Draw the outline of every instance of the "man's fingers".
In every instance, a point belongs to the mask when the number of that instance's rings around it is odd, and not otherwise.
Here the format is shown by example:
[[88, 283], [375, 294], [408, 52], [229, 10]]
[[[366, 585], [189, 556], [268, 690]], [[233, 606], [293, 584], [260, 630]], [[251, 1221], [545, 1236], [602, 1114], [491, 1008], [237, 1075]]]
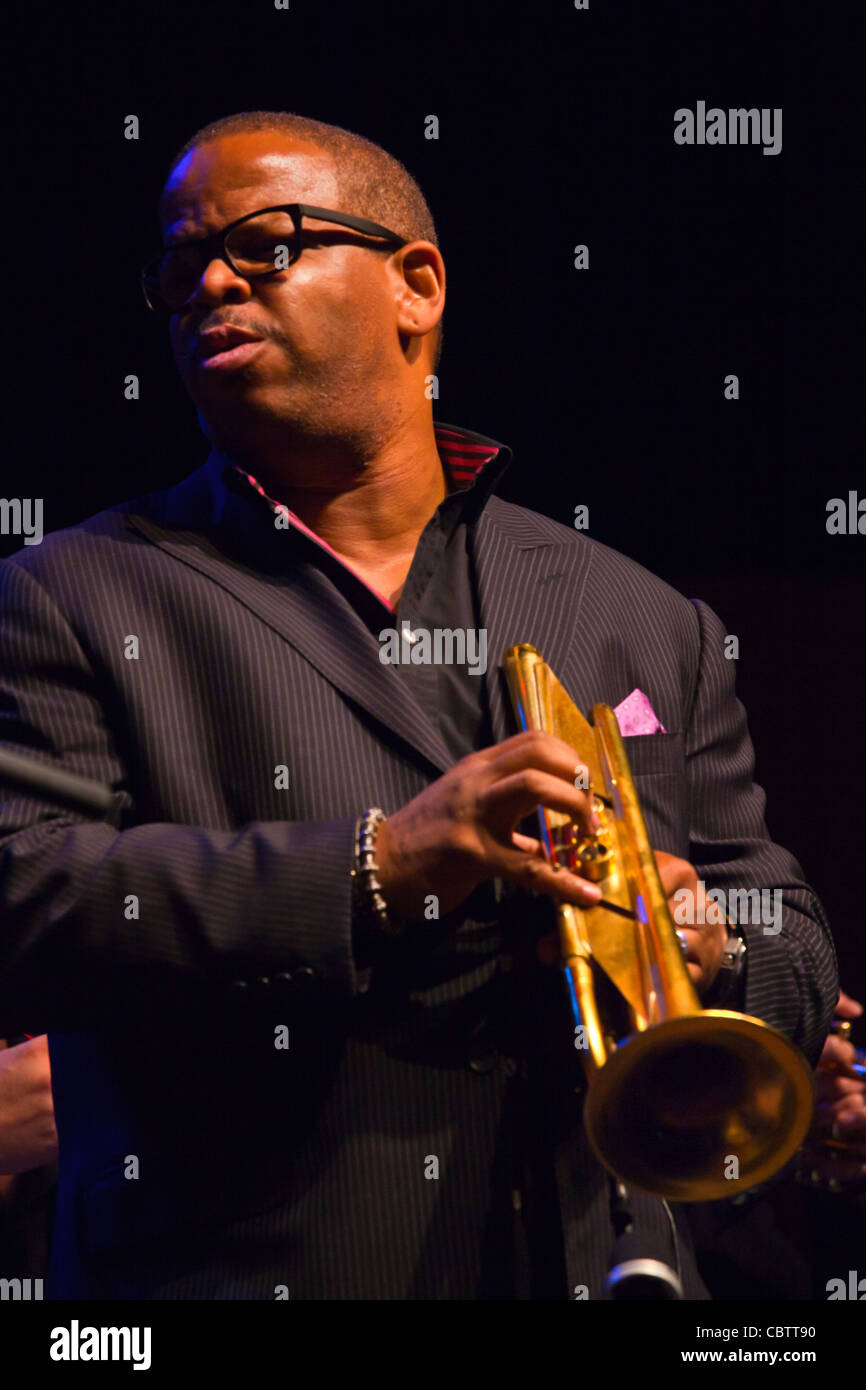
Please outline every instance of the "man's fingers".
[[685, 940], [686, 946], [685, 959], [691, 962], [695, 962], [699, 961], [699, 952], [698, 948], [701, 940], [700, 932], [694, 928], [688, 927], [678, 927], [677, 931]]
[[827, 1102], [819, 1103], [816, 1107], [813, 1122], [813, 1129], [820, 1134], [830, 1132], [835, 1128], [840, 1135], [860, 1131], [866, 1128], [866, 1104], [847, 1097], [831, 1103]]
[[559, 778], [572, 786], [577, 785], [585, 792], [587, 788], [588, 769], [576, 749], [558, 737], [548, 733], [527, 731], [484, 751], [487, 755], [485, 773], [494, 780], [506, 777], [521, 770], [533, 768]]
[[671, 898], [676, 891], [683, 888], [693, 889], [697, 882], [696, 872], [690, 863], [666, 852], [654, 849], [653, 852], [656, 862], [662, 887], [666, 897]]
[[577, 823], [583, 834], [591, 834], [593, 812], [589, 796], [560, 778], [530, 767], [497, 780], [482, 793], [483, 817], [486, 821], [491, 817], [511, 827], [526, 817], [538, 806], [564, 813]]
[[602, 896], [601, 888], [563, 868], [556, 871], [539, 855], [505, 852], [494, 867], [495, 873], [506, 880], [530, 890], [545, 894], [560, 902], [566, 902], [588, 907], [596, 904]]
[[853, 1044], [836, 1035], [831, 1034], [826, 1039], [822, 1051], [819, 1066], [827, 1066], [831, 1067], [840, 1066], [849, 1068], [856, 1059], [856, 1051]]
[[560, 765], [565, 773], [569, 766], [580, 761], [577, 750], [557, 736], [546, 732], [529, 730], [518, 733], [473, 755], [491, 766], [501, 768], [503, 775], [518, 768], [534, 765], [553, 771]]
[[513, 830], [512, 835], [512, 843], [514, 847], [530, 854], [541, 855], [545, 855], [541, 841]]
[[853, 1110], [849, 1108], [838, 1113], [834, 1121], [837, 1133], [844, 1138], [866, 1132], [866, 1106], [862, 1106], [858, 1109]]
[[819, 1090], [823, 1095], [838, 1098], [850, 1096], [862, 1095], [864, 1082], [856, 1078], [847, 1077], [840, 1074], [834, 1075], [825, 1073], [819, 1076], [818, 1081]]

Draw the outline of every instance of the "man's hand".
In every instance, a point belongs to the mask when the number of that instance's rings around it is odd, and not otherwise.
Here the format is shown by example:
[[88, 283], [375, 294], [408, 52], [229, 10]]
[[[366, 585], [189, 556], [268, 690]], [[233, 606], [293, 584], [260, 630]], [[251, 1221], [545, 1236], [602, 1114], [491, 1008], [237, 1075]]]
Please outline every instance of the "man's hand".
[[47, 1036], [42, 1035], [10, 1048], [0, 1040], [0, 1174], [16, 1174], [52, 1162], [57, 1156], [57, 1135], [55, 1126]]
[[[688, 972], [699, 993], [703, 994], [708, 990], [718, 972], [727, 938], [727, 928], [721, 909], [712, 901], [707, 903], [694, 868], [690, 863], [662, 851], [654, 851], [662, 885], [675, 926], [684, 933], [688, 949], [686, 960]], [[538, 958], [545, 964], [557, 964], [559, 960], [559, 943], [555, 932], [538, 939]], [[674, 896], [686, 888], [691, 896]]]
[[459, 906], [481, 882], [498, 877], [563, 901], [588, 907], [602, 896], [596, 886], [566, 870], [554, 871], [545, 858], [539, 840], [517, 833], [516, 826], [539, 805], [568, 814], [585, 834], [592, 832], [594, 818], [589, 794], [574, 785], [579, 760], [573, 748], [549, 733], [527, 731], [464, 758], [380, 826], [375, 846], [383, 895], [394, 921], [423, 920], [426, 897], [436, 895], [441, 915]]
[[688, 971], [699, 994], [705, 994], [715, 979], [720, 967], [728, 935], [724, 914], [720, 906], [713, 901], [707, 901], [705, 887], [698, 879], [696, 871], [689, 862], [662, 851], [654, 851], [661, 880], [675, 928], [683, 932], [687, 946], [686, 962]]

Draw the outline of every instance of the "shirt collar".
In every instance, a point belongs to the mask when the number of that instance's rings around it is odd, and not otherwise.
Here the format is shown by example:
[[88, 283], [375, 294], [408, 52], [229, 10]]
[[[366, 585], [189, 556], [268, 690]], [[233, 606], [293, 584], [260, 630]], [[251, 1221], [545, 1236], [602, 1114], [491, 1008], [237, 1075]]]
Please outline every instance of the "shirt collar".
[[[476, 517], [512, 460], [512, 452], [509, 447], [491, 438], [458, 426], [434, 422], [434, 432], [448, 490], [448, 498], [457, 494], [465, 494], [463, 510], [467, 520]], [[226, 483], [242, 490], [255, 490], [274, 513], [282, 511], [291, 524], [306, 532], [310, 531], [292, 511], [269, 495], [254, 476], [241, 467], [225, 460], [220, 471]]]

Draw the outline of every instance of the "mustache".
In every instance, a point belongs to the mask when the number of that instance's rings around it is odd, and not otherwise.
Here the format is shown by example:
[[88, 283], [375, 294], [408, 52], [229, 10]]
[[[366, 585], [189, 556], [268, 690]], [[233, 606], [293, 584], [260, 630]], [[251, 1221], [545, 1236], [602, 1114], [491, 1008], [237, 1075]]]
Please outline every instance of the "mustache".
[[178, 346], [180, 358], [186, 363], [193, 358], [200, 336], [209, 330], [217, 328], [234, 327], [254, 333], [264, 339], [270, 339], [285, 347], [289, 346], [285, 336], [272, 326], [258, 321], [238, 311], [227, 311], [223, 309], [209, 314], [187, 332]]

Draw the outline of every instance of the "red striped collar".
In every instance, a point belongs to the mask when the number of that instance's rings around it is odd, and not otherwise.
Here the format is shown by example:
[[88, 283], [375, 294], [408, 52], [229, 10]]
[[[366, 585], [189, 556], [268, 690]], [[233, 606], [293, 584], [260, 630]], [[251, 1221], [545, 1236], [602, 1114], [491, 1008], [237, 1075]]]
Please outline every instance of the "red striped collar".
[[[466, 490], [472, 485], [485, 465], [497, 457], [503, 447], [495, 442], [461, 428], [434, 422], [434, 431], [438, 451], [442, 461], [449, 493]], [[290, 522], [305, 531], [310, 531], [292, 511], [271, 497], [254, 477], [240, 466], [235, 464], [235, 472], [268, 502], [273, 511], [282, 511]]]
[[433, 423], [437, 446], [449, 486], [449, 492], [461, 490], [471, 486], [481, 469], [500, 453], [500, 447], [492, 441], [484, 441], [464, 430], [444, 424]]

